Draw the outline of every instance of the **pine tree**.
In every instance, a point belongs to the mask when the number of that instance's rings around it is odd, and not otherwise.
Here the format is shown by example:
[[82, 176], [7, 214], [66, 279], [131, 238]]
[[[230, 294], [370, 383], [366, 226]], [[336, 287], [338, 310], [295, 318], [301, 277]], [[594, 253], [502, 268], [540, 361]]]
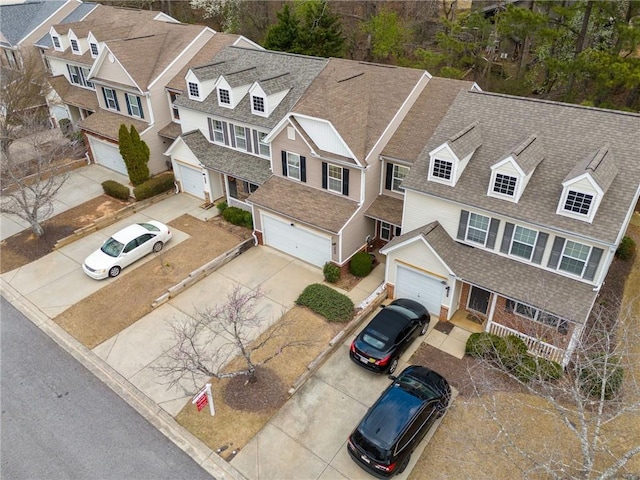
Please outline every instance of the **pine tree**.
[[343, 57], [345, 46], [345, 42], [342, 32], [342, 28], [340, 20], [338, 16], [330, 11], [327, 0], [310, 0], [300, 4], [298, 12], [302, 18], [302, 24], [298, 36], [296, 52], [308, 55], [324, 57]]
[[295, 49], [299, 31], [299, 21], [289, 4], [285, 4], [281, 11], [277, 12], [278, 23], [269, 27], [264, 40], [263, 45], [267, 49], [279, 51], [291, 52], [295, 53]]
[[128, 173], [131, 179], [131, 174], [133, 167], [132, 159], [133, 151], [133, 147], [130, 134], [125, 124], [121, 124], [119, 131], [119, 150], [122, 157], [125, 163], [126, 168]]
[[150, 157], [150, 151], [148, 146], [140, 137], [137, 131], [133, 125], [131, 125], [130, 136], [132, 148], [131, 160], [131, 169], [128, 168], [129, 176], [132, 183], [135, 186], [139, 185], [148, 179], [150, 175], [148, 164]]

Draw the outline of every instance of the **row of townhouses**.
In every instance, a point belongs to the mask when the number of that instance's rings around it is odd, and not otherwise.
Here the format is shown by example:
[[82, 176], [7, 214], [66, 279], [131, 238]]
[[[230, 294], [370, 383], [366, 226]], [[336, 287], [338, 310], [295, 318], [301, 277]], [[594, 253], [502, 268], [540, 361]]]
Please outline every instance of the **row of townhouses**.
[[[329, 261], [345, 269], [354, 253], [376, 246], [386, 256], [385, 279], [390, 297], [411, 297], [426, 305], [433, 316], [445, 321], [460, 313], [481, 321], [484, 329], [499, 335], [519, 334], [534, 352], [566, 364], [594, 304], [640, 195], [640, 115], [484, 92], [473, 82], [437, 78], [422, 70], [332, 58], [328, 59], [268, 51], [242, 36], [219, 33], [202, 26], [182, 24], [162, 13], [124, 9], [70, 1], [35, 4], [75, 4], [75, 10], [54, 22], [32, 43], [40, 52], [54, 88], [48, 99], [53, 123], [67, 117], [85, 135], [91, 160], [123, 174], [127, 172], [117, 145], [119, 125], [134, 126], [151, 149], [151, 173], [172, 169], [180, 189], [209, 203], [221, 200], [252, 212], [256, 240], [320, 268]], [[3, 65], [11, 67], [8, 54], [3, 56]]]

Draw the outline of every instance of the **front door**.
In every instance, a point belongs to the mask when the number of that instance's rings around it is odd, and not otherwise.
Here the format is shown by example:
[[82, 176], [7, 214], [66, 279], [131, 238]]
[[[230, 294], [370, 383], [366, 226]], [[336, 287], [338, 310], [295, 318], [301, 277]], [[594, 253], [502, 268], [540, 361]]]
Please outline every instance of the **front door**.
[[492, 292], [473, 286], [472, 285], [468, 304], [468, 308], [483, 315], [487, 314], [490, 296]]

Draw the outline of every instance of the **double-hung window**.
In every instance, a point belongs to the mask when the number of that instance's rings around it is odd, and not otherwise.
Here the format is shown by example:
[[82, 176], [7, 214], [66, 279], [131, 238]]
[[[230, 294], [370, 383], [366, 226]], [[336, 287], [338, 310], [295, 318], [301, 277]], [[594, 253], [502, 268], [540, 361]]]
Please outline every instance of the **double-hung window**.
[[216, 142], [220, 143], [224, 143], [224, 138], [223, 125], [222, 121], [213, 119], [212, 122], [213, 140]]
[[537, 237], [537, 231], [516, 225], [514, 232], [510, 250], [510, 254], [527, 260], [531, 260]]
[[558, 269], [582, 277], [588, 260], [591, 248], [589, 246], [568, 240], [565, 243], [559, 264]]
[[267, 137], [267, 133], [259, 132], [257, 133], [259, 149], [259, 154], [262, 156], [270, 157], [270, 145], [263, 140]]
[[484, 246], [486, 243], [490, 221], [490, 217], [485, 216], [473, 213], [470, 213], [469, 216], [466, 235], [466, 240], [472, 242], [480, 244]]
[[95, 89], [93, 82], [89, 81], [88, 78], [90, 70], [88, 68], [82, 67], [81, 69], [81, 73], [82, 79], [84, 86], [89, 87], [87, 88]]
[[583, 215], [589, 215], [590, 208], [593, 201], [593, 195], [588, 194], [571, 190], [569, 190], [566, 201], [564, 206], [564, 210], [571, 212], [576, 213]]
[[119, 107], [115, 90], [109, 88], [103, 87], [103, 92], [106, 104], [107, 109], [115, 110], [119, 111]]
[[142, 105], [139, 97], [128, 93], [125, 93], [127, 103], [128, 113], [132, 116], [140, 118], [145, 118], [142, 110]]
[[81, 73], [81, 68], [77, 66], [71, 65], [69, 65], [70, 82], [77, 85], [83, 85], [83, 83]]
[[173, 119], [177, 121], [178, 120], [180, 120], [179, 109], [175, 106], [173, 104], [177, 99], [180, 95], [174, 92], [169, 92], [170, 100], [172, 111]]
[[242, 149], [247, 150], [246, 132], [244, 127], [240, 126], [234, 125], [234, 132], [236, 147]]
[[552, 314], [543, 311], [534, 307], [513, 300], [507, 299], [506, 304], [506, 311], [510, 313], [514, 313], [520, 317], [524, 317], [543, 324], [553, 327], [560, 333], [564, 335], [568, 332], [568, 322]]
[[438, 159], [434, 159], [433, 163], [432, 176], [435, 177], [447, 180], [451, 180], [452, 176], [452, 170], [453, 164], [449, 161]]
[[288, 152], [286, 153], [287, 167], [287, 176], [296, 180], [300, 180], [300, 156], [297, 154]]
[[342, 194], [343, 180], [343, 170], [341, 167], [333, 165], [328, 165], [327, 176], [328, 181], [327, 186], [328, 190], [333, 192]]
[[400, 186], [402, 182], [405, 178], [409, 171], [409, 167], [404, 166], [400, 165], [393, 165], [393, 169], [392, 190], [398, 192], [404, 192], [404, 188]]

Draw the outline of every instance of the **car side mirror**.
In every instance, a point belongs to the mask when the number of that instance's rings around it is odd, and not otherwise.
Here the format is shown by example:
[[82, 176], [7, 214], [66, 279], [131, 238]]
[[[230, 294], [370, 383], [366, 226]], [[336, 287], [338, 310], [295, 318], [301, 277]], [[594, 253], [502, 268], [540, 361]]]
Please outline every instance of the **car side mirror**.
[[393, 375], [388, 375], [388, 379], [393, 380], [391, 381], [395, 381], [397, 380], [397, 376]]

